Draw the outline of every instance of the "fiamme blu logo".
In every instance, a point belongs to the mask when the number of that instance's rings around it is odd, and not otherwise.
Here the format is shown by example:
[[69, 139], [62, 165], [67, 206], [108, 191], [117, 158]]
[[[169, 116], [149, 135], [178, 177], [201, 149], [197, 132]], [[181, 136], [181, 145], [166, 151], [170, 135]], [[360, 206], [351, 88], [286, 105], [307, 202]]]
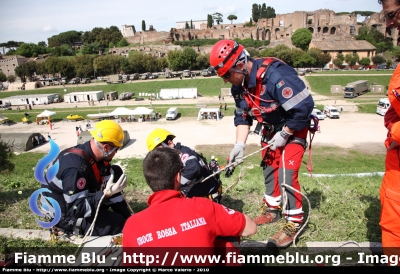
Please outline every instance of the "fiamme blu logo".
[[[52, 227], [57, 224], [60, 220], [61, 216], [61, 209], [59, 203], [51, 197], [47, 197], [42, 194], [45, 192], [52, 192], [47, 188], [40, 188], [33, 193], [29, 199], [29, 205], [32, 212], [36, 215], [47, 221], [43, 221], [36, 219], [36, 222], [42, 227], [47, 229]], [[36, 165], [34, 174], [37, 181], [41, 183], [43, 187], [44, 186], [48, 185], [51, 180], [55, 177], [58, 171], [59, 167], [59, 163], [58, 159], [53, 165], [52, 163], [57, 157], [60, 151], [59, 146], [51, 139], [49, 139], [50, 147], [50, 151], [48, 154], [38, 161], [37, 165]]]

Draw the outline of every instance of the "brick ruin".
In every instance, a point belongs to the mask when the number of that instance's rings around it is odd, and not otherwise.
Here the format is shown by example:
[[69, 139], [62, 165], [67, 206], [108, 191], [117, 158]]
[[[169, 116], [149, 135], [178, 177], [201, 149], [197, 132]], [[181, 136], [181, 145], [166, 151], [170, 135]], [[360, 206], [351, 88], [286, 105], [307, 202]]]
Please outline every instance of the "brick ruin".
[[[134, 26], [123, 25], [121, 30], [123, 37], [127, 39], [128, 43], [143, 45], [135, 48], [115, 49], [110, 49], [110, 53], [125, 55], [131, 50], [137, 50], [149, 52], [158, 56], [162, 56], [169, 50], [174, 49], [172, 41], [182, 41], [196, 39], [205, 39], [209, 38], [216, 39], [232, 39], [236, 38], [243, 39], [249, 38], [259, 40], [270, 40], [270, 46], [274, 46], [283, 43], [293, 47], [291, 43], [291, 36], [298, 28], [306, 28], [310, 30], [313, 36], [313, 41], [323, 40], [341, 40], [352, 39], [358, 32], [359, 28], [364, 25], [357, 23], [357, 15], [351, 14], [337, 15], [334, 11], [327, 9], [322, 9], [311, 12], [299, 11], [286, 14], [277, 14], [275, 18], [266, 19], [261, 17], [255, 26], [247, 27], [242, 24], [222, 24], [216, 25], [208, 29], [206, 23], [200, 25], [200, 29], [181, 29], [171, 28], [170, 32], [162, 31], [156, 31], [152, 25], [149, 31], [136, 31]], [[374, 27], [386, 36], [392, 37], [394, 45], [399, 45], [400, 39], [397, 30], [390, 33], [386, 33], [386, 28], [385, 21], [382, 11], [369, 16], [363, 24]], [[210, 50], [206, 48], [198, 48], [199, 52], [207, 53]], [[145, 44], [158, 44], [159, 46], [146, 47]]]

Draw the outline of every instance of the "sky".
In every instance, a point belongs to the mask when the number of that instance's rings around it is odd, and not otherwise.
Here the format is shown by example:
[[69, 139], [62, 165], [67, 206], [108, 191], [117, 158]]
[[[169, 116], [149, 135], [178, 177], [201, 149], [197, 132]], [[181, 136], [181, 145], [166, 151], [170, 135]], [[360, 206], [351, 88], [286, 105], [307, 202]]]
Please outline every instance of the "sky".
[[100, 0], [39, 0], [35, 1], [17, 0], [10, 1], [0, 0], [0, 43], [11, 41], [30, 43], [37, 43], [44, 40], [47, 44], [49, 38], [60, 33], [72, 30], [85, 32], [97, 27], [106, 28], [116, 25], [120, 30], [122, 25], [134, 25], [137, 31], [142, 31], [142, 19], [146, 24], [146, 30], [151, 25], [158, 31], [168, 31], [176, 26], [176, 22], [203, 20], [207, 20], [207, 15], [218, 12], [223, 15], [223, 23], [230, 23], [227, 17], [232, 14], [238, 17], [232, 22], [243, 23], [250, 20], [253, 4], [265, 4], [275, 9], [275, 14], [284, 14], [296, 11], [313, 11], [321, 9], [328, 9], [337, 12], [368, 11], [379, 12], [383, 9], [377, 0], [324, 0], [320, 1], [310, 0], [283, 0], [272, 3], [239, 0], [169, 0], [165, 1], [159, 0], [112, 0], [108, 1]]

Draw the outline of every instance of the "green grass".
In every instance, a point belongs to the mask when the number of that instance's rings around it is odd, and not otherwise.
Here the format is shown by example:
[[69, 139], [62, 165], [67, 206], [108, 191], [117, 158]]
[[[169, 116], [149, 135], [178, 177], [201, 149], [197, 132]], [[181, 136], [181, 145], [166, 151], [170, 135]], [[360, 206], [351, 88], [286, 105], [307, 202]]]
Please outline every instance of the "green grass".
[[[385, 74], [390, 75], [392, 74], [394, 70], [393, 69], [391, 70], [345, 70], [323, 71], [313, 71], [312, 74], [334, 74], [332, 75], [344, 74], [348, 75], [357, 74], [369, 75], [374, 74]], [[309, 74], [309, 72], [306, 73]]]
[[[339, 85], [344, 86], [348, 83], [359, 80], [368, 80], [370, 86], [373, 82], [379, 85], [387, 86], [390, 80], [391, 76], [387, 75], [377, 76], [358, 76], [354, 75], [344, 76], [336, 76], [332, 75], [330, 76], [326, 75], [322, 77], [314, 76], [307, 76], [305, 77], [309, 84], [313, 92], [326, 96], [336, 96], [339, 94], [331, 94], [330, 91], [331, 85]], [[362, 97], [375, 96], [377, 93], [369, 93], [362, 95]]]
[[[90, 85], [79, 84], [78, 86], [74, 85], [66, 85], [67, 93], [79, 91], [96, 91], [101, 90], [105, 92], [116, 91], [119, 93], [130, 91], [135, 93], [136, 98], [140, 92], [153, 93], [159, 93], [161, 89], [180, 88], [197, 88], [198, 92], [203, 94], [203, 96], [218, 96], [222, 88], [230, 88], [230, 85], [226, 84], [219, 78], [202, 77], [198, 77], [195, 79], [189, 79], [183, 80], [172, 78], [174, 79], [166, 79], [163, 81], [136, 82], [120, 84]], [[22, 91], [4, 92], [0, 93], [0, 99], [11, 96], [18, 95], [23, 95], [28, 93], [33, 94], [51, 94], [56, 93], [63, 97], [64, 95], [64, 86], [54, 87], [55, 88], [38, 89], [26, 91]]]
[[[307, 172], [305, 164], [301, 168], [299, 177], [303, 192], [309, 200], [303, 199], [303, 208], [309, 217], [309, 222], [297, 245], [304, 246], [309, 241], [342, 241], [353, 240], [359, 242], [369, 241], [380, 242], [379, 213], [379, 190], [382, 178], [378, 176], [362, 177], [339, 176], [331, 178], [316, 178], [302, 174]], [[12, 159], [16, 167], [14, 172], [7, 174], [0, 174], [2, 193], [0, 197], [0, 228], [40, 229], [35, 220], [35, 215], [29, 210], [28, 201], [31, 194], [40, 187], [33, 174], [34, 167], [44, 154], [30, 152], [17, 155]], [[246, 159], [245, 163], [238, 167], [231, 178], [222, 178], [225, 190], [235, 182], [240, 172], [243, 171], [243, 177], [233, 189], [225, 193], [222, 201], [224, 205], [246, 213], [252, 217], [258, 215], [262, 201], [262, 195], [264, 188], [262, 172], [259, 166], [261, 156], [257, 154]], [[341, 174], [364, 172], [383, 172], [385, 154], [371, 154], [335, 147], [313, 147], [312, 158], [314, 165], [314, 173]], [[223, 84], [221, 79], [213, 78], [199, 78], [188, 80], [172, 80], [142, 82], [114, 85], [67, 87], [68, 91], [91, 90], [117, 91], [120, 93], [126, 91], [157, 93], [162, 88], [196, 87], [205, 96], [218, 96], [221, 87], [230, 87]], [[126, 197], [134, 211], [140, 211], [147, 207], [146, 201], [151, 192], [144, 180], [142, 172], [142, 159], [118, 159], [127, 170], [129, 184], [126, 190]], [[313, 91], [334, 98], [338, 97], [329, 93], [330, 85], [337, 84], [342, 85], [361, 78], [354, 76], [316, 77], [306, 77]], [[50, 104], [48, 109], [58, 112], [53, 118], [57, 122], [71, 113], [85, 116], [90, 113], [113, 111], [113, 107], [89, 107], [52, 109]], [[225, 164], [225, 159], [231, 150], [231, 145], [219, 146], [207, 146], [197, 145], [196, 150], [203, 153], [209, 160], [212, 154], [219, 158], [221, 165]], [[358, 105], [359, 111], [369, 113], [376, 113], [376, 100], [369, 93], [352, 100]], [[246, 240], [265, 240], [279, 230], [282, 223], [274, 224], [260, 227], [257, 234], [247, 238]], [[193, 104], [177, 104], [182, 116], [196, 117], [199, 109]], [[362, 78], [386, 86], [391, 76], [363, 76]], [[2, 112], [12, 120], [20, 122], [24, 112], [14, 110]], [[62, 87], [52, 89], [40, 89], [29, 92], [36, 93], [64, 93]], [[18, 239], [8, 238], [1, 238], [0, 248], [14, 243]], [[155, 110], [164, 113], [169, 105], [153, 105]], [[26, 93], [26, 92], [0, 93], [0, 98]], [[260, 148], [251, 144], [245, 151], [250, 153]], [[126, 107], [135, 108], [135, 101], [130, 100], [126, 102]], [[43, 111], [34, 109], [29, 111], [33, 117]], [[227, 113], [223, 110], [224, 115], [231, 115], [231, 109]], [[303, 158], [307, 163], [308, 151]], [[46, 245], [37, 241], [37, 245]]]
[[[305, 165], [301, 167], [299, 176], [303, 192], [309, 200], [310, 204], [304, 198], [303, 208], [310, 217], [308, 226], [300, 237], [297, 246], [304, 246], [307, 241], [344, 241], [353, 240], [359, 242], [371, 241], [380, 242], [379, 214], [379, 189], [382, 178], [378, 176], [364, 177], [338, 176], [342, 174], [372, 172], [384, 172], [384, 154], [368, 154], [346, 149], [331, 147], [314, 147], [312, 153], [312, 160], [314, 164], [314, 173], [338, 174], [337, 177], [316, 178], [310, 177]], [[3, 194], [0, 198], [0, 227], [7, 228], [30, 229], [40, 229], [35, 220], [35, 215], [29, 210], [28, 201], [31, 194], [40, 187], [33, 175], [33, 169], [38, 161], [45, 154], [37, 153], [25, 153], [12, 157], [17, 169], [13, 173], [0, 175]], [[243, 171], [243, 176], [237, 185], [224, 195], [222, 203], [227, 206], [245, 213], [252, 217], [258, 214], [261, 206], [264, 189], [262, 171], [259, 166], [260, 160], [260, 155], [256, 154], [246, 159], [245, 163], [237, 167], [232, 177], [222, 179], [225, 190], [237, 180], [239, 173]], [[143, 177], [141, 159], [132, 158], [128, 159], [119, 159], [126, 170], [129, 180], [125, 195], [134, 211], [140, 211], [147, 207], [146, 201], [151, 192]], [[225, 158], [229, 152], [230, 146], [197, 146], [196, 150], [203, 153], [209, 160], [212, 154], [219, 158], [221, 165], [225, 164]], [[258, 233], [245, 239], [263, 241], [278, 231], [282, 223], [259, 227]], [[258, 149], [257, 145], [251, 145], [246, 149], [249, 153]], [[307, 161], [308, 151], [303, 160]]]

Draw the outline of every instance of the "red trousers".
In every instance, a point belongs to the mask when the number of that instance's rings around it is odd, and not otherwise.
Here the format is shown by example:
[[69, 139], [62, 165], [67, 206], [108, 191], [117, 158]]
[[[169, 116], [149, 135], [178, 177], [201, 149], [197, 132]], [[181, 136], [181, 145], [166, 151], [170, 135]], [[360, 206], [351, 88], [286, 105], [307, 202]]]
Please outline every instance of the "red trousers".
[[[292, 221], [298, 223], [302, 223], [304, 214], [302, 207], [302, 198], [300, 184], [298, 178], [298, 174], [302, 161], [305, 150], [304, 143], [306, 139], [308, 131], [308, 127], [300, 131], [296, 131], [292, 136], [300, 139], [296, 139], [298, 140], [302, 139], [303, 143], [295, 140], [289, 140], [286, 146], [278, 148], [274, 151], [268, 149], [262, 151], [262, 155], [265, 164], [263, 171], [266, 189], [264, 199], [268, 207], [276, 208], [280, 206], [281, 202], [286, 202], [286, 206], [283, 210], [283, 214], [288, 221]], [[287, 201], [282, 201], [282, 195], [285, 194], [287, 198]], [[284, 184], [289, 187], [284, 188], [285, 193], [282, 192], [282, 185]], [[262, 143], [262, 146], [266, 146], [268, 143]]]

